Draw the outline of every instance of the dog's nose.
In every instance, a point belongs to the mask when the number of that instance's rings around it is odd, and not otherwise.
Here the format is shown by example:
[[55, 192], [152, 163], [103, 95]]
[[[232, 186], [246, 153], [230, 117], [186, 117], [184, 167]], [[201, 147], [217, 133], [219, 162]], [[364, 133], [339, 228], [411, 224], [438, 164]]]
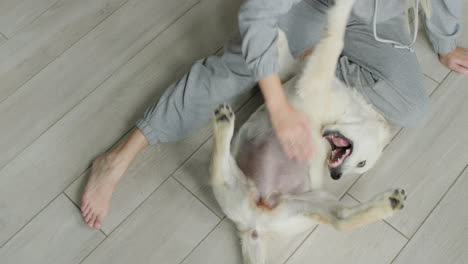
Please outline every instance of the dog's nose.
[[336, 180], [340, 179], [340, 178], [342, 175], [342, 173], [340, 172], [332, 172], [331, 175], [332, 179]]

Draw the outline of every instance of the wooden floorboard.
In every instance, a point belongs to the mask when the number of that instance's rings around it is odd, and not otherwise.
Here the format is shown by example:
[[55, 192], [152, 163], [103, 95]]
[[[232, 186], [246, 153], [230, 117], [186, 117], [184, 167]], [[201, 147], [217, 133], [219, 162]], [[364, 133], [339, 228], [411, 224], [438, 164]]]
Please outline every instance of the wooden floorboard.
[[0, 33], [0, 46], [6, 42], [7, 38], [3, 35]]
[[[24, 148], [43, 133], [54, 123], [92, 91], [120, 65], [125, 63], [148, 42], [191, 7], [192, 1], [181, 0], [162, 5], [162, 1], [147, 0], [129, 2], [91, 32], [39, 75], [0, 105], [0, 123], [10, 128], [3, 132], [0, 141], [3, 150], [0, 163], [5, 161]], [[81, 156], [86, 149], [86, 138], [79, 138], [84, 134], [88, 134], [91, 140], [103, 140], [94, 136], [92, 130], [94, 123], [88, 124], [90, 129], [78, 134], [61, 134], [64, 123], [61, 123], [44, 138], [33, 145], [0, 171], [0, 216], [3, 220], [3, 228], [0, 233], [0, 244], [13, 234], [54, 197], [82, 173], [84, 157], [88, 163], [92, 156]], [[64, 153], [70, 154], [64, 146], [73, 136], [77, 136], [74, 142], [83, 150], [75, 153], [81, 159], [77, 161]], [[114, 106], [106, 105], [105, 111], [111, 111], [120, 105], [117, 101]], [[75, 124], [82, 125], [90, 119], [74, 119]], [[98, 105], [93, 109], [80, 109], [102, 111], [103, 105]], [[93, 97], [88, 100], [102, 100], [102, 97]], [[61, 144], [49, 145], [59, 140]], [[62, 159], [59, 163], [54, 155]], [[23, 196], [28, 192], [28, 197]]]
[[[229, 220], [225, 218], [208, 236], [182, 263], [187, 264], [219, 263], [228, 264], [237, 264], [242, 263], [242, 257], [240, 247], [240, 241], [237, 235], [237, 231], [233, 223]], [[268, 254], [266, 263], [277, 264], [284, 263], [287, 259], [306, 237], [311, 230], [291, 237], [274, 237], [270, 236], [266, 241]]]
[[10, 128], [4, 131], [0, 140], [0, 147], [4, 153], [0, 157], [0, 167], [2, 167], [36, 139], [105, 80], [114, 72], [145, 47], [152, 40], [174, 22], [195, 4], [197, 0], [177, 0], [168, 2], [163, 0], [133, 0], [128, 2], [48, 66], [0, 104], [0, 125]]
[[82, 221], [80, 213], [78, 209], [65, 195], [61, 194], [53, 201], [32, 221], [11, 240], [0, 249], [0, 262], [3, 264], [25, 264], [36, 263], [59, 264], [73, 264], [78, 263], [82, 260], [106, 237], [102, 232], [88, 228], [86, 224]]
[[416, 263], [435, 264], [442, 263], [461, 264], [468, 263], [468, 202], [468, 168], [464, 172], [435, 209], [402, 252], [394, 262], [396, 264]]
[[2, 84], [0, 87], [0, 102], [4, 101], [7, 97], [13, 93], [45, 67], [54, 60], [112, 13], [127, 0], [84, 0], [80, 1], [70, 0], [60, 0], [39, 17], [8, 40], [9, 41], [0, 47], [0, 81]]
[[11, 38], [17, 31], [26, 26], [32, 22], [55, 3], [59, 0], [2, 0], [0, 3], [0, 30], [7, 38]]
[[219, 223], [220, 219], [217, 217], [176, 181], [170, 178], [163, 184], [120, 226], [99, 246], [84, 260], [82, 264], [89, 264], [94, 263], [98, 264], [158, 263], [180, 263], [202, 239]]

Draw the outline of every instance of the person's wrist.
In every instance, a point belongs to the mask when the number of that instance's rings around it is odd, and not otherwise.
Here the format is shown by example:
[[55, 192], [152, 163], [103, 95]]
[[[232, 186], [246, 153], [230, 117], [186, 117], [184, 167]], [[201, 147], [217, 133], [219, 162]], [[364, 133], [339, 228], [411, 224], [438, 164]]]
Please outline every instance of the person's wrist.
[[442, 60], [446, 58], [449, 54], [450, 53], [438, 53], [439, 60]]
[[278, 98], [274, 98], [276, 99], [269, 102], [266, 102], [267, 108], [270, 114], [276, 116], [281, 113], [283, 113], [287, 112], [288, 109], [289, 111], [289, 103], [286, 98], [280, 97]]

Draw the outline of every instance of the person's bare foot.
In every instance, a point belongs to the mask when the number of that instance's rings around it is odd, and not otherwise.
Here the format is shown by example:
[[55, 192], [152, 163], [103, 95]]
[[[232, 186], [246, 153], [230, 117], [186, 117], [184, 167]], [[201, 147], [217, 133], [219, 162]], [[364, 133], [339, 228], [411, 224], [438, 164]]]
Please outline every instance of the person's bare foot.
[[111, 197], [116, 185], [128, 167], [123, 164], [119, 164], [116, 153], [109, 152], [98, 157], [93, 163], [90, 175], [82, 197], [81, 209], [83, 217], [89, 226], [101, 230], [103, 218], [107, 215]]
[[82, 196], [81, 208], [82, 214], [87, 224], [92, 228], [101, 229], [104, 218], [107, 216], [112, 194], [117, 184], [138, 152], [145, 147], [148, 143], [139, 129], [135, 129], [130, 137], [115, 149], [96, 158], [93, 163], [88, 181]]

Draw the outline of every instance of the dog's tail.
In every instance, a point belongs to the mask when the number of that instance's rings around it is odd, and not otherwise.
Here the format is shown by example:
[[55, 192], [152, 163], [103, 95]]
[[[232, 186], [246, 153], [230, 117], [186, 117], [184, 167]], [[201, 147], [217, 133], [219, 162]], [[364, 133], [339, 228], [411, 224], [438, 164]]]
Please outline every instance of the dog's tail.
[[248, 230], [250, 231], [238, 232], [241, 240], [243, 260], [244, 260], [244, 264], [266, 264], [266, 249], [265, 238], [259, 234], [257, 230]]

